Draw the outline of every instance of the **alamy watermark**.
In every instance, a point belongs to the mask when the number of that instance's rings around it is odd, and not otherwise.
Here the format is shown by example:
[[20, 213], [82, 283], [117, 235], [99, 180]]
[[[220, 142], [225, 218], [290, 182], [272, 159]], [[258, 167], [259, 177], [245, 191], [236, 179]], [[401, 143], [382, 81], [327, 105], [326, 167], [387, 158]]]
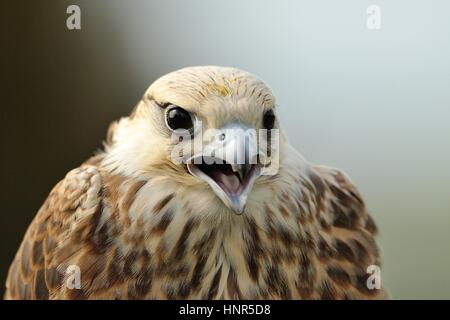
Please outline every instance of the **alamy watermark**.
[[279, 142], [280, 138], [278, 129], [261, 129], [257, 130], [252, 128], [232, 127], [221, 129], [210, 128], [203, 132], [203, 126], [201, 121], [199, 121], [194, 132], [183, 129], [178, 129], [172, 132], [171, 140], [174, 145], [171, 154], [171, 159], [173, 163], [178, 164], [219, 164], [242, 165], [247, 164], [257, 164], [261, 166], [261, 175], [273, 175], [277, 173], [279, 168]]
[[71, 289], [69, 290], [77, 289], [81, 289], [81, 271], [79, 266], [77, 265], [70, 265], [64, 270], [63, 270], [65, 275], [64, 279], [66, 288]]
[[366, 270], [367, 274], [371, 275], [367, 278], [366, 284], [367, 288], [371, 290], [377, 289], [377, 290], [381, 289], [381, 269], [379, 266], [375, 265], [369, 265]]
[[369, 30], [377, 30], [381, 29], [381, 8], [377, 5], [370, 5], [366, 10], [366, 12], [368, 16], [366, 21], [366, 25]]
[[79, 6], [77, 5], [69, 5], [66, 10], [66, 13], [69, 15], [66, 20], [66, 26], [68, 30], [80, 30], [81, 28], [81, 10]]

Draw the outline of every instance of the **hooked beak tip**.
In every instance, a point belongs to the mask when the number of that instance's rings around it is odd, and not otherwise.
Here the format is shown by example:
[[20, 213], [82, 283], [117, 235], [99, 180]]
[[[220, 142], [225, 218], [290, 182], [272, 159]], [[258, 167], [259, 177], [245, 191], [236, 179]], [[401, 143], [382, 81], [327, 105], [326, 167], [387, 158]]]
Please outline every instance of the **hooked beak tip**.
[[245, 201], [240, 200], [242, 199], [236, 198], [238, 199], [232, 199], [232, 203], [231, 208], [235, 214], [240, 215], [241, 215], [244, 213], [245, 209]]

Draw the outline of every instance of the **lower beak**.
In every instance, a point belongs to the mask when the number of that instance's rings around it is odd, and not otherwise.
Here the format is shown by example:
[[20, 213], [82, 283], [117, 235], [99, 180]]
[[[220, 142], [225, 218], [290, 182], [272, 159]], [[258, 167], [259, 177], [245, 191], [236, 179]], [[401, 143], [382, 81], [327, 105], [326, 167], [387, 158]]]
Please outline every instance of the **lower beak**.
[[234, 134], [231, 138], [229, 131], [225, 136], [221, 133], [221, 141], [217, 141], [210, 144], [205, 148], [211, 152], [204, 152], [188, 159], [187, 167], [190, 173], [208, 183], [211, 188], [218, 197], [222, 200], [225, 205], [237, 214], [243, 214], [250, 193], [256, 180], [261, 175], [261, 166], [258, 162], [258, 158], [256, 152], [250, 153], [256, 149], [256, 142], [243, 136], [241, 129], [238, 134]]

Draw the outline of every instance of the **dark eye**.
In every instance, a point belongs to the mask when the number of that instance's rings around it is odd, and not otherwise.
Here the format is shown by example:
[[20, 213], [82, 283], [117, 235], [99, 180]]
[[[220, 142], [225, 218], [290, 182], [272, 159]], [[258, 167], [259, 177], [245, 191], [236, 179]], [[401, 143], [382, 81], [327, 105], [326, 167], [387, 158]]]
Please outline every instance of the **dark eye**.
[[191, 116], [187, 111], [179, 107], [175, 106], [169, 109], [166, 115], [167, 125], [173, 130], [180, 129], [184, 129], [188, 130], [192, 128], [193, 124]]
[[273, 129], [275, 121], [275, 115], [273, 111], [274, 110], [269, 110], [265, 112], [263, 118], [263, 124], [264, 128], [269, 130], [272, 129]]

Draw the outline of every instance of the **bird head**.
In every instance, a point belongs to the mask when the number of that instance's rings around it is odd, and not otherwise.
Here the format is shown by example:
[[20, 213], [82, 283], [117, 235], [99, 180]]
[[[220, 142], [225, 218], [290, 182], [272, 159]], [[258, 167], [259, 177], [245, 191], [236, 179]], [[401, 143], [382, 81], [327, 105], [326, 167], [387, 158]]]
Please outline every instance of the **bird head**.
[[275, 108], [275, 100], [271, 90], [265, 83], [249, 73], [233, 68], [206, 66], [185, 68], [168, 74], [155, 81], [149, 88], [130, 116], [122, 119], [113, 126], [110, 142], [107, 146], [108, 155], [105, 164], [123, 174], [134, 175], [156, 174], [158, 179], [170, 179], [180, 185], [195, 188], [204, 187], [204, 192], [213, 192], [223, 203], [227, 207], [237, 214], [243, 213], [249, 196], [256, 184], [266, 181], [276, 173], [282, 144], [285, 140], [278, 135], [279, 124]]

